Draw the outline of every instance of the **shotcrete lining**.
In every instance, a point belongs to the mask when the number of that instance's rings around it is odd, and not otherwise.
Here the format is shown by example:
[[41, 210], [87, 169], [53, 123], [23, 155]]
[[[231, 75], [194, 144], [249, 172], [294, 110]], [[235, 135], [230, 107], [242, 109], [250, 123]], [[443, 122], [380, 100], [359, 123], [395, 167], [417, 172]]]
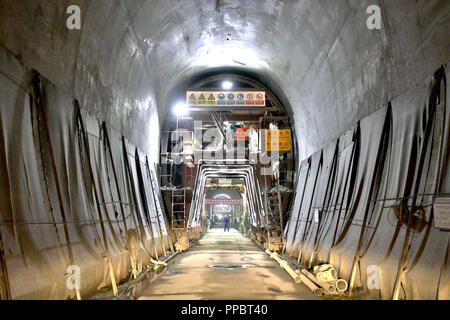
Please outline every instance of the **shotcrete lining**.
[[[268, 0], [256, 5], [251, 1], [222, 0], [217, 8], [213, 2], [204, 0], [164, 1], [86, 1], [78, 1], [83, 14], [81, 31], [71, 31], [65, 28], [64, 17], [67, 4], [61, 1], [2, 1], [0, 5], [0, 17], [3, 22], [0, 34], [0, 41], [26, 64], [35, 68], [57, 85], [76, 96], [84, 108], [106, 120], [147, 153], [158, 149], [158, 144], [152, 142], [160, 130], [156, 124], [165, 117], [167, 95], [179, 80], [188, 78], [209, 68], [235, 68], [259, 74], [283, 92], [292, 105], [299, 142], [300, 160], [305, 158], [355, 124], [359, 119], [370, 114], [435, 70], [449, 59], [446, 15], [450, 2], [434, 0], [424, 2], [344, 1], [284, 1]], [[378, 3], [383, 11], [383, 30], [369, 31], [366, 27], [366, 7]]]

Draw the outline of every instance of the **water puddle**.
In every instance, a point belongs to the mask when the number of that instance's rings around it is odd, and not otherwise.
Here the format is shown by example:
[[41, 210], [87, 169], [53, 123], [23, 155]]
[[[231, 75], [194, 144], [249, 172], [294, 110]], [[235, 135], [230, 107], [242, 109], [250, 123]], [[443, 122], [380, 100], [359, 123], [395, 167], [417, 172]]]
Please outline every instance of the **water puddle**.
[[177, 274], [181, 274], [184, 272], [176, 271], [168, 270], [163, 274], [173, 275]]
[[218, 269], [232, 270], [244, 268], [253, 268], [257, 266], [253, 264], [215, 264], [213, 265], [208, 265], [209, 268]]

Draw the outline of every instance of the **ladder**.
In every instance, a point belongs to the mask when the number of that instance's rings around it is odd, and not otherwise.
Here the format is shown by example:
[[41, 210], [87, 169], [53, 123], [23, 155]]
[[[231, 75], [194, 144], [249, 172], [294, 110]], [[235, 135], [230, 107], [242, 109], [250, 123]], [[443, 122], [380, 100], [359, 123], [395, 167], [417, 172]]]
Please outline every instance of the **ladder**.
[[180, 189], [171, 189], [171, 202], [172, 206], [171, 219], [171, 225], [173, 229], [181, 229], [186, 228], [186, 191], [185, 187]]
[[157, 181], [158, 181], [156, 173], [156, 163], [155, 166], [155, 171], [150, 168], [148, 164], [148, 159], [147, 161], [147, 167], [149, 171], [150, 176], [150, 180], [152, 189], [154, 202], [158, 217], [158, 227], [161, 235], [161, 239], [163, 246], [164, 255], [166, 255], [166, 249], [164, 243], [163, 235], [163, 231], [161, 225], [161, 220], [164, 225], [166, 232], [171, 252], [175, 252], [173, 243], [171, 237], [169, 233], [168, 224], [166, 216], [164, 209], [163, 201]]
[[278, 188], [274, 191], [266, 191], [266, 200], [267, 222], [267, 229], [268, 249], [272, 251], [278, 251], [282, 249], [283, 245], [283, 222], [282, 205], [282, 201], [279, 181], [277, 182]]

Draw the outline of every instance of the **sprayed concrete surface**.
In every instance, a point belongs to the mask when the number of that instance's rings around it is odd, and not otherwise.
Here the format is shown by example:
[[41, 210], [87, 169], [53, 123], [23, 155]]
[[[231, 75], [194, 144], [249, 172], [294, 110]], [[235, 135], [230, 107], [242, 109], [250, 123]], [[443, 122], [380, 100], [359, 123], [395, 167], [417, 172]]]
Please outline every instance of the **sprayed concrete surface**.
[[[296, 284], [288, 274], [275, 262], [270, 260], [268, 256], [250, 240], [245, 237], [234, 228], [224, 234], [223, 229], [215, 228], [209, 231], [195, 246], [172, 261], [165, 272], [158, 277], [153, 283], [142, 292], [140, 300], [169, 299], [192, 299], [196, 300], [207, 299], [239, 300], [270, 299], [319, 299], [311, 293], [307, 287], [301, 284]], [[223, 269], [219, 267], [212, 268], [213, 265], [230, 265], [228, 269]], [[245, 268], [236, 268], [242, 264]]]

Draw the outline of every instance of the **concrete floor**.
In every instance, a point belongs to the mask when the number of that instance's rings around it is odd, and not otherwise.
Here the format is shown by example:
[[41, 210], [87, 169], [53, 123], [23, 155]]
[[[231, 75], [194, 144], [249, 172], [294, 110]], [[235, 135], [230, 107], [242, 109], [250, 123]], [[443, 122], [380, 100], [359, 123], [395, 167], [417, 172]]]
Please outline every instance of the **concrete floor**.
[[[239, 300], [274, 299], [319, 299], [312, 294], [307, 287], [301, 284], [296, 284], [288, 274], [275, 262], [269, 259], [267, 255], [250, 240], [244, 237], [241, 233], [234, 229], [224, 233], [223, 228], [214, 228], [209, 231], [195, 246], [169, 263], [167, 270], [153, 281], [150, 286], [143, 290], [139, 300], [172, 299], [192, 299], [196, 300], [207, 299]], [[208, 266], [216, 264], [227, 264], [236, 265], [251, 264], [249, 268], [223, 269], [216, 269]]]

